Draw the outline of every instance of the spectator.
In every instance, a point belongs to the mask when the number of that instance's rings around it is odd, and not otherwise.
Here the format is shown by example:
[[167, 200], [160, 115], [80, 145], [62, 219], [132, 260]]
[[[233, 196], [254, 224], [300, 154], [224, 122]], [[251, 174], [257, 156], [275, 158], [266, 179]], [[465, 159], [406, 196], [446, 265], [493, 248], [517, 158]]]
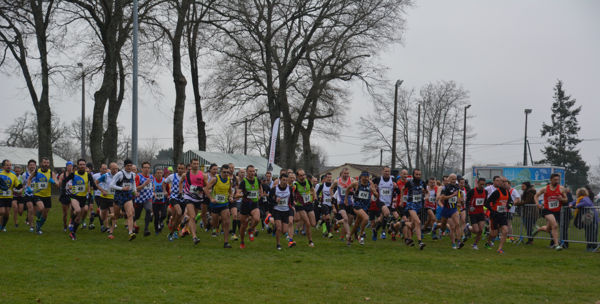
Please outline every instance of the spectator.
[[519, 206], [522, 222], [525, 227], [528, 238], [526, 245], [531, 245], [533, 242], [533, 236], [534, 228], [538, 218], [539, 212], [537, 205], [534, 198], [536, 194], [536, 190], [529, 181], [525, 181], [527, 182], [523, 182], [521, 186], [522, 192], [521, 201], [515, 206]]
[[576, 209], [573, 213], [575, 214], [575, 219], [574, 224], [577, 228], [585, 230], [586, 240], [587, 245], [586, 250], [590, 252], [597, 252], [599, 247], [597, 243], [598, 239], [598, 223], [599, 219], [598, 212], [589, 196], [589, 191], [585, 188], [581, 188], [576, 191], [577, 200], [569, 202], [569, 206]]

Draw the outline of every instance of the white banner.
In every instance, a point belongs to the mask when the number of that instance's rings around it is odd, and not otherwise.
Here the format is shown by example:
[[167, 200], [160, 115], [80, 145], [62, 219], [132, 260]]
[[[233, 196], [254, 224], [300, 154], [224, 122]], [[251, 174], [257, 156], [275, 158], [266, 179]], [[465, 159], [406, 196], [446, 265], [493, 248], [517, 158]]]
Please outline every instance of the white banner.
[[275, 158], [276, 148], [276, 144], [278, 135], [280, 120], [280, 118], [277, 118], [273, 124], [271, 140], [269, 158], [267, 167], [267, 171], [273, 171], [273, 166]]

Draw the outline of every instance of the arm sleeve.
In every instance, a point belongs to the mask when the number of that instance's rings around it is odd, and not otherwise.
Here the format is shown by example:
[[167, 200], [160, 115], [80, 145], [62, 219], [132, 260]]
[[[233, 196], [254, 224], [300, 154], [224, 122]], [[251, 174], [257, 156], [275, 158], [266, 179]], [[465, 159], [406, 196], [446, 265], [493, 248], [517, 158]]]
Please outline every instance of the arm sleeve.
[[497, 200], [498, 199], [500, 194], [498, 190], [496, 190], [491, 194], [489, 198], [486, 199], [485, 204], [486, 208], [490, 209], [491, 203]]
[[119, 171], [113, 178], [111, 181], [110, 188], [118, 190], [122, 190], [122, 187], [118, 186], [117, 187], [117, 182], [121, 181], [123, 177], [123, 175], [122, 171]]
[[136, 174], [135, 177], [135, 182], [136, 186], [140, 186], [140, 179], [139, 174]]
[[324, 187], [323, 186], [322, 184], [320, 187], [319, 186], [316, 192], [316, 196], [318, 197], [320, 196], [322, 192]]
[[474, 189], [471, 189], [467, 194], [466, 200], [465, 203], [468, 204], [472, 199], [474, 195]]
[[94, 179], [92, 174], [88, 172], [88, 181], [93, 189], [96, 190], [98, 190], [98, 188], [95, 182], [94, 183]]

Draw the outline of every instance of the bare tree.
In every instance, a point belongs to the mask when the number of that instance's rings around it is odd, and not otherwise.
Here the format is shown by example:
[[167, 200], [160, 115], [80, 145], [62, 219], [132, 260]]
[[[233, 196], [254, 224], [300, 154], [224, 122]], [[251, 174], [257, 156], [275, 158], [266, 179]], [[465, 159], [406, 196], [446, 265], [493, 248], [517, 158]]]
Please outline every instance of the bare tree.
[[[38, 157], [48, 157], [53, 164], [52, 153], [51, 131], [52, 127], [52, 117], [49, 99], [49, 87], [51, 68], [48, 62], [49, 44], [49, 37], [52, 31], [56, 2], [52, 0], [45, 1], [41, 0], [1, 0], [0, 5], [0, 44], [4, 50], [0, 63], [1, 68], [5, 66], [8, 52], [17, 63], [25, 82], [36, 113], [37, 121], [35, 128], [39, 136], [37, 137]], [[36, 78], [36, 69], [32, 68], [39, 65], [39, 84]]]
[[[30, 112], [25, 112], [22, 116], [15, 118], [14, 122], [6, 129], [7, 137], [5, 141], [7, 146], [29, 148], [39, 148], [40, 140], [37, 125], [37, 116]], [[48, 130], [50, 135], [48, 139], [50, 142], [51, 146], [67, 136], [66, 128], [57, 116], [53, 115], [51, 119], [52, 123], [52, 128]], [[50, 157], [49, 155], [41, 154], [45, 157]]]
[[215, 148], [217, 151], [230, 154], [239, 153], [243, 152], [243, 139], [241, 133], [237, 127], [229, 125], [224, 128], [224, 131], [220, 132], [209, 138], [212, 142], [211, 146]]

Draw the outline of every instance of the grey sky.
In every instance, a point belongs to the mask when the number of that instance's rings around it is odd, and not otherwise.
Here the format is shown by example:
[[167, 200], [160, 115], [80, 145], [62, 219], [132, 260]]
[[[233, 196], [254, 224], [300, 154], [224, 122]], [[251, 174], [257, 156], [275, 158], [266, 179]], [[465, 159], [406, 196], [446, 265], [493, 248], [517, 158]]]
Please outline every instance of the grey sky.
[[[524, 119], [523, 109], [532, 107], [529, 126], [534, 160], [539, 160], [542, 140], [539, 131], [543, 122], [549, 122], [554, 85], [557, 79], [563, 80], [566, 92], [576, 98], [583, 111], [579, 118], [582, 139], [597, 139], [583, 142], [580, 146], [584, 159], [593, 165], [597, 165], [600, 154], [600, 121], [597, 116], [600, 109], [600, 2], [591, 0], [563, 1], [548, 0], [526, 1], [458, 1], [429, 0], [417, 2], [408, 12], [404, 44], [391, 47], [380, 56], [389, 68], [388, 77], [392, 79], [403, 79], [405, 88], [418, 88], [430, 81], [453, 80], [469, 90], [472, 107], [468, 112], [474, 116], [468, 123], [477, 135], [471, 143], [482, 144], [510, 142], [515, 144], [502, 146], [470, 146], [467, 151], [467, 165], [497, 163], [513, 164], [522, 160], [522, 143]], [[162, 97], [145, 94], [142, 88], [140, 114], [140, 148], [152, 137], [159, 138], [159, 143], [166, 148], [172, 143], [172, 109], [174, 102], [174, 91], [169, 71], [164, 69], [158, 80]], [[13, 118], [33, 109], [21, 76], [0, 74], [0, 96], [5, 114], [0, 126], [2, 131], [13, 122]], [[349, 162], [364, 163], [364, 155], [360, 154], [361, 142], [355, 138], [357, 132], [348, 126], [340, 138], [343, 142], [334, 143], [320, 138], [313, 140], [325, 149], [330, 164]], [[80, 90], [52, 88], [54, 111], [66, 122], [80, 116]], [[356, 84], [353, 88], [353, 110], [348, 113], [348, 122], [356, 121], [371, 106]], [[129, 130], [131, 114], [129, 90], [118, 121]], [[87, 88], [87, 113], [93, 107], [92, 93], [100, 84], [96, 83]], [[193, 108], [192, 93], [189, 85], [186, 112], [188, 118]], [[190, 138], [186, 140], [186, 149], [196, 147], [196, 141]], [[193, 127], [191, 118], [185, 121], [185, 129]], [[378, 163], [378, 158], [367, 162]]]

